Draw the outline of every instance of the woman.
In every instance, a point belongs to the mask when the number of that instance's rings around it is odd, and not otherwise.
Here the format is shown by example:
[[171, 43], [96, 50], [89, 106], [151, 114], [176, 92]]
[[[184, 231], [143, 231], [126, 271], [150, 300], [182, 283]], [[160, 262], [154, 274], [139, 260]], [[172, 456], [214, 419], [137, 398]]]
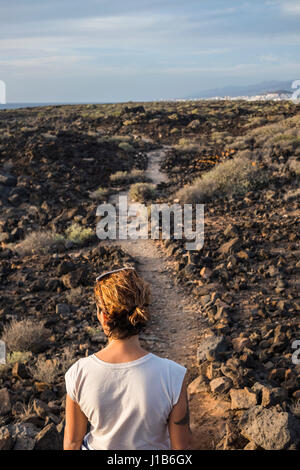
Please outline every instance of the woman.
[[[97, 317], [108, 339], [108, 345], [94, 354], [80, 359], [70, 367], [65, 376], [67, 393], [66, 402], [66, 421], [64, 439], [64, 450], [98, 450], [187, 449], [191, 449], [191, 434], [189, 426], [189, 413], [187, 395], [186, 368], [168, 359], [158, 357], [142, 348], [139, 342], [139, 334], [149, 319], [148, 305], [150, 293], [148, 284], [143, 281], [134, 268], [123, 268], [100, 275], [97, 279], [94, 289], [97, 307]], [[87, 424], [90, 423], [90, 429], [87, 434]]]

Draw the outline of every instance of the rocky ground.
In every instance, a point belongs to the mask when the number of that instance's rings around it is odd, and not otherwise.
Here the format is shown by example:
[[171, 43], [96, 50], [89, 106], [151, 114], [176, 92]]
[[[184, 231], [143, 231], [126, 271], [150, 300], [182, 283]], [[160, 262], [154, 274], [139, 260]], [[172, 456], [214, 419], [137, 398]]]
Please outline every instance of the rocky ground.
[[[200, 102], [196, 103], [145, 103], [140, 105], [70, 106], [0, 111], [1, 272], [0, 332], [5, 336], [9, 326], [27, 319], [40, 326], [30, 340], [24, 338], [27, 326], [24, 322], [8, 343], [7, 365], [0, 367], [0, 449], [61, 449], [64, 421], [64, 371], [78, 358], [98, 350], [106, 342], [95, 319], [92, 286], [96, 273], [127, 264], [135, 265], [151, 284], [153, 292], [152, 321], [142, 338], [143, 344], [157, 354], [174, 359], [188, 367], [190, 384], [189, 391], [193, 431], [198, 449], [296, 449], [300, 442], [300, 366], [292, 361], [292, 342], [299, 339], [299, 292], [298, 197], [299, 173], [291, 163], [299, 158], [300, 139], [279, 139], [271, 126], [285, 124], [288, 132], [296, 130], [299, 107], [291, 103]], [[95, 235], [95, 211], [99, 202], [91, 194], [101, 186], [108, 198], [128, 189], [128, 183], [114, 183], [109, 176], [119, 171], [148, 170], [148, 177], [158, 185], [158, 201], [176, 201], [176, 191], [219, 163], [232, 158], [240, 151], [250, 151], [254, 162], [268, 170], [268, 183], [241, 196], [229, 195], [205, 203], [205, 246], [198, 252], [185, 251], [184, 240], [100, 242]], [[55, 241], [50, 244], [48, 236], [41, 245], [41, 235], [22, 251], [18, 248], [28, 233], [38, 231], [55, 233]], [[64, 238], [66, 231], [74, 222], [83, 229], [90, 229], [89, 236], [79, 239]], [[167, 145], [163, 152], [160, 173], [152, 149]]]

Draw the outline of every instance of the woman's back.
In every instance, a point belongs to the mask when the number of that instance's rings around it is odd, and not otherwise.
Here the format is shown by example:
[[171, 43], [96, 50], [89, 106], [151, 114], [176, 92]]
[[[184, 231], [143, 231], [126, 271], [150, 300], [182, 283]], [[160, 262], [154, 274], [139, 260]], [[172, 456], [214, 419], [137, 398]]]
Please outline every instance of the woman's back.
[[80, 359], [68, 370], [65, 377], [66, 381], [67, 392], [73, 401], [77, 402], [80, 408], [87, 418], [91, 425], [90, 431], [86, 437], [86, 441], [91, 449], [111, 449], [115, 450], [128, 449], [170, 449], [170, 442], [167, 423], [171, 410], [178, 401], [184, 377], [186, 373], [186, 368], [168, 359], [161, 358], [151, 353], [149, 353], [136, 360], [119, 363], [105, 362], [95, 355]]

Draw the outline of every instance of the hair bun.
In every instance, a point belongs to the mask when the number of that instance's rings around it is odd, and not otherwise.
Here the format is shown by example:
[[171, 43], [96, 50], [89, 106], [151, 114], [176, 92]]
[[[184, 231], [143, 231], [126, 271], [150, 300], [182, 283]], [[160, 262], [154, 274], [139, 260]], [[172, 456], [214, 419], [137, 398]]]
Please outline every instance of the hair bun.
[[128, 319], [133, 326], [135, 326], [139, 324], [142, 324], [147, 322], [149, 318], [149, 313], [148, 306], [144, 305], [142, 306], [136, 306], [132, 312], [128, 317]]

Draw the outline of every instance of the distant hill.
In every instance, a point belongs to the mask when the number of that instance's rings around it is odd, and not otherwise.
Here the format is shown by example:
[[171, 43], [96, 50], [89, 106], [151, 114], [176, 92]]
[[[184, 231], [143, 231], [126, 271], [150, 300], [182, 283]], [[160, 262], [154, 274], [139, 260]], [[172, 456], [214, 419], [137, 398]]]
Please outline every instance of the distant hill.
[[228, 86], [201, 91], [199, 93], [195, 93], [187, 97], [187, 99], [208, 98], [218, 96], [222, 97], [227, 96], [233, 97], [242, 96], [249, 96], [263, 94], [271, 92], [277, 92], [288, 93], [293, 91], [291, 87], [293, 80], [288, 81], [266, 81], [256, 84], [249, 85], [243, 86], [235, 86], [237, 85]]

